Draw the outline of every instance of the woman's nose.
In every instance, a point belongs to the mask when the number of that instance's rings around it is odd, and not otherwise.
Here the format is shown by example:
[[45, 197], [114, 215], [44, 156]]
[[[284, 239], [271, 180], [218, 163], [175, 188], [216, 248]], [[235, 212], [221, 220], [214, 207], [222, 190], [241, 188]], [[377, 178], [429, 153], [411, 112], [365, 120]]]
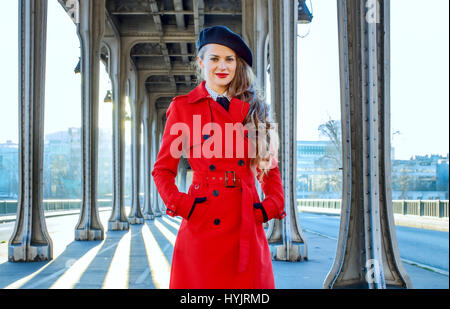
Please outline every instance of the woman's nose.
[[226, 69], [226, 65], [225, 61], [221, 61], [219, 64], [219, 69]]

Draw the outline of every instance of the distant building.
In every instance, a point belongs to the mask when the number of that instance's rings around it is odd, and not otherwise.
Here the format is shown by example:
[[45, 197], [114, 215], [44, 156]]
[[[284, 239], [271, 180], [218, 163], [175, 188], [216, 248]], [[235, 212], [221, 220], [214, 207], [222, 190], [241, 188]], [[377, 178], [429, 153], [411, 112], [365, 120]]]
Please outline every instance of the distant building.
[[[79, 128], [71, 128], [65, 131], [48, 134], [45, 136], [43, 183], [44, 198], [81, 198], [81, 132]], [[297, 141], [297, 198], [330, 198], [337, 199], [341, 198], [342, 186], [341, 153], [335, 150], [329, 141]], [[436, 155], [417, 156], [408, 160], [392, 160], [392, 199], [449, 199], [449, 154], [445, 157]], [[0, 199], [17, 199], [18, 189], [18, 144], [8, 141], [0, 145]], [[112, 198], [112, 183], [113, 179], [111, 130], [100, 129], [99, 133], [98, 198]], [[130, 147], [126, 147], [125, 156], [126, 165], [125, 174], [125, 191], [127, 203], [131, 186], [130, 153]], [[141, 180], [141, 192], [143, 183]]]
[[[81, 187], [82, 183], [81, 178], [81, 128], [70, 128], [66, 131], [53, 133], [45, 135], [44, 170], [44, 197], [51, 198], [81, 198]], [[98, 159], [98, 197], [101, 198], [111, 197], [112, 193], [112, 132], [108, 129], [99, 129], [99, 136]]]
[[[334, 151], [331, 143], [327, 141], [297, 141], [297, 198], [341, 198], [342, 186], [342, 165], [340, 160], [341, 152]], [[392, 197], [394, 200], [399, 199], [449, 199], [449, 154], [445, 157], [437, 155], [417, 156], [408, 160], [392, 160], [391, 168], [392, 172]], [[393, 149], [391, 153], [391, 158], [395, 157]]]
[[[48, 199], [59, 198], [81, 198], [81, 132], [80, 128], [69, 128], [68, 130], [45, 135], [44, 152], [43, 187], [43, 196]], [[0, 199], [17, 199], [18, 193], [18, 144], [9, 141], [0, 145]], [[98, 198], [111, 198], [112, 194], [112, 132], [108, 129], [100, 129], [99, 133]], [[131, 183], [131, 176], [126, 174], [126, 183]], [[126, 151], [129, 158], [129, 146]]]
[[449, 199], [449, 154], [445, 157], [437, 155], [416, 156], [408, 160], [394, 160], [392, 163], [392, 193], [393, 199], [421, 199], [425, 200], [432, 199]]
[[17, 199], [18, 189], [18, 144], [12, 142], [12, 141], [8, 141], [5, 143], [0, 145], [0, 199]]
[[342, 171], [338, 168], [342, 167], [337, 163], [340, 159], [340, 154], [334, 152], [330, 142], [326, 141], [297, 141], [297, 198], [341, 198]]
[[446, 199], [448, 199], [449, 185], [449, 159], [447, 154], [447, 158], [438, 160], [437, 165], [437, 176], [436, 187], [438, 191], [446, 191], [447, 195]]

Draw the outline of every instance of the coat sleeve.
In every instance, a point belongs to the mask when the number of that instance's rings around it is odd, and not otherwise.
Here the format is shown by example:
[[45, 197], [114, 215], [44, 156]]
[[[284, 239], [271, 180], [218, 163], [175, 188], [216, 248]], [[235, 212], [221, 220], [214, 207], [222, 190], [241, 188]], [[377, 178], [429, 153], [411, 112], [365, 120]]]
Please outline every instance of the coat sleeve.
[[152, 174], [157, 190], [165, 204], [167, 208], [166, 213], [170, 216], [180, 216], [186, 219], [195, 200], [195, 197], [179, 191], [175, 183], [175, 178], [177, 174], [180, 157], [171, 154], [171, 145], [176, 139], [180, 140], [180, 135], [185, 134], [185, 132], [181, 131], [175, 134], [170, 133], [172, 125], [183, 122], [179, 103], [175, 100], [171, 102], [166, 113], [167, 119], [164, 131], [162, 138], [161, 145], [155, 164], [154, 163]]
[[[261, 211], [265, 211], [268, 221], [274, 218], [282, 220], [286, 215], [284, 210], [285, 206], [284, 190], [282, 184], [280, 172], [277, 164], [274, 161], [274, 167], [270, 169], [268, 173], [263, 177], [262, 181], [258, 179], [261, 184], [262, 189], [264, 193], [264, 199], [261, 203], [262, 207]], [[258, 175], [262, 171], [257, 168]]]

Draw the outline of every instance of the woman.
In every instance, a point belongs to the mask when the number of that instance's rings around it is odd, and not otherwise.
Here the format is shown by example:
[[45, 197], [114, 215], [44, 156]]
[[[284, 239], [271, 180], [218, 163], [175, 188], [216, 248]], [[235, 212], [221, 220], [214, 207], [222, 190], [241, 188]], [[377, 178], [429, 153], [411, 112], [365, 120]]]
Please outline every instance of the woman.
[[[277, 147], [273, 145], [273, 128], [268, 119], [268, 107], [255, 90], [252, 67], [252, 53], [240, 36], [223, 26], [216, 26], [202, 30], [197, 41], [198, 55], [197, 59], [204, 81], [188, 94], [174, 98], [167, 111], [167, 120], [159, 153], [152, 172], [157, 189], [167, 208], [167, 215], [183, 217], [177, 237], [172, 260], [170, 288], [275, 288], [270, 252], [262, 223], [274, 218], [284, 219], [284, 193], [276, 159]], [[187, 157], [193, 172], [193, 181], [187, 194], [179, 191], [174, 182], [181, 153]], [[261, 184], [265, 197], [261, 203], [255, 185], [255, 175]], [[255, 130], [250, 128], [262, 128], [265, 130]]]

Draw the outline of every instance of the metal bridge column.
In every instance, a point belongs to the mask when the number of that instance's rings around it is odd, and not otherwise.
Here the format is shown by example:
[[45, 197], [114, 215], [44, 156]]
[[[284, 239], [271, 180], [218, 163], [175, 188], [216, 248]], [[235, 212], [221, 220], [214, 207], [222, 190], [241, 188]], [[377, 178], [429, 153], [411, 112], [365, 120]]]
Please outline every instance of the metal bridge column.
[[[142, 109], [142, 115], [144, 143], [143, 161], [144, 165], [144, 199], [143, 216], [145, 220], [150, 220], [154, 219], [154, 214], [152, 208], [151, 189], [152, 191], [151, 184], [152, 179], [151, 174], [151, 144], [153, 138], [151, 128], [151, 117], [149, 104], [149, 100], [147, 95], [145, 95], [144, 101]], [[143, 87], [143, 90], [145, 90], [145, 83]]]
[[338, 0], [338, 13], [341, 89], [341, 100], [343, 151], [343, 188], [341, 220], [337, 251], [334, 263], [324, 283], [324, 288], [379, 288], [396, 287], [411, 288], [411, 282], [402, 265], [397, 246], [391, 196], [390, 123], [390, 31], [389, 0], [367, 1]]
[[8, 259], [12, 262], [20, 262], [52, 260], [52, 242], [47, 231], [43, 209], [43, 183], [42, 174], [43, 158], [45, 71], [46, 53], [47, 7], [47, 0], [38, 1], [28, 0], [19, 0], [19, 59], [20, 77], [19, 82], [20, 96], [19, 119], [20, 126], [19, 135], [19, 196], [15, 228], [8, 247]]
[[182, 157], [179, 162], [177, 176], [178, 177], [179, 189], [180, 191], [186, 193], [188, 192], [187, 181], [187, 172], [189, 168], [189, 164], [186, 158]]
[[98, 216], [97, 195], [98, 145], [98, 120], [100, 52], [101, 41], [105, 26], [105, 0], [79, 0], [79, 14], [80, 22], [77, 26], [77, 32], [81, 45], [81, 50], [82, 112], [82, 206], [79, 220], [76, 226], [75, 235], [76, 240], [104, 240], [104, 231]]
[[[152, 133], [151, 156], [151, 167], [153, 168], [154, 164], [156, 160], [159, 148], [158, 146], [160, 142], [159, 138], [158, 127], [159, 127], [158, 120], [158, 112], [155, 107], [155, 103], [156, 99], [152, 96], [150, 96], [150, 101], [152, 113], [151, 114], [152, 119], [151, 126]], [[158, 205], [158, 200], [159, 194], [153, 179], [151, 176], [151, 184], [152, 204], [154, 212], [155, 217], [161, 217], [161, 211]], [[150, 174], [153, 171], [149, 171]]]
[[130, 98], [131, 102], [132, 138], [131, 149], [132, 147], [131, 156], [132, 186], [131, 191], [132, 204], [128, 218], [130, 224], [144, 224], [144, 218], [142, 214], [140, 203], [140, 170], [141, 140], [141, 108], [142, 100], [141, 96], [142, 90], [138, 89], [140, 85], [139, 80], [139, 75], [133, 63], [132, 67], [132, 71], [130, 80], [131, 92]]
[[[158, 153], [161, 147], [162, 139], [166, 123], [166, 109], [161, 109], [160, 108], [158, 116], [159, 115], [158, 119], [159, 123], [158, 138]], [[165, 213], [167, 208], [165, 205], [163, 200], [159, 193], [158, 194], [158, 206], [159, 210], [163, 213]]]
[[111, 72], [110, 73], [113, 91], [112, 99], [113, 103], [113, 206], [110, 217], [108, 221], [108, 231], [123, 230], [129, 230], [129, 224], [127, 216], [125, 213], [124, 194], [124, 138], [125, 134], [124, 117], [124, 110], [126, 88], [125, 84], [126, 74], [123, 70], [124, 68], [120, 35], [118, 30], [108, 16], [108, 21], [114, 32], [114, 37], [102, 39], [110, 46], [110, 55], [109, 59]]
[[[266, 72], [265, 61], [266, 56], [265, 43], [268, 36], [268, 0], [247, 0], [242, 2], [242, 36], [253, 52], [254, 58], [253, 71], [257, 78], [257, 82], [259, 89], [263, 89], [266, 96], [267, 90], [263, 87], [265, 87]], [[261, 200], [265, 197], [264, 196], [261, 185], [257, 180], [255, 184], [258, 194]], [[269, 224], [266, 223], [265, 226]]]
[[307, 259], [307, 245], [306, 240], [302, 233], [297, 213], [296, 190], [296, 126], [297, 104], [297, 15], [298, 1], [286, 0], [268, 0], [270, 49], [272, 110], [275, 114], [279, 129], [280, 145], [281, 154], [279, 166], [285, 193], [285, 204], [286, 218], [282, 220], [273, 220], [268, 231], [268, 239], [270, 244], [280, 244], [275, 249], [274, 255], [276, 260], [297, 261]]

